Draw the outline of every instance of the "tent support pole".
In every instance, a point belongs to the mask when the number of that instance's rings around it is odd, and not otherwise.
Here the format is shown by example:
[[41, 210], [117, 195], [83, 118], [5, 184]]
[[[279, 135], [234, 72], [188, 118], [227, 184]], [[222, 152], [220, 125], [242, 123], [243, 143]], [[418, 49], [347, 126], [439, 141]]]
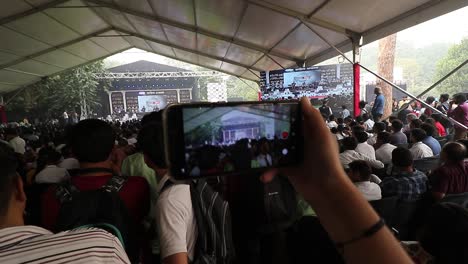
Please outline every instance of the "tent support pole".
[[440, 114], [444, 117], [448, 119], [457, 125], [465, 129], [468, 129], [468, 127], [467, 127], [456, 120], [443, 114], [442, 112], [413, 95], [397, 85], [393, 83], [376, 73], [366, 67], [362, 65], [360, 65], [360, 67], [386, 83], [405, 94], [409, 97], [419, 102], [428, 108], [435, 112]]
[[354, 115], [355, 117], [360, 115], [359, 100], [360, 102], [360, 68], [359, 64], [360, 52], [360, 41], [361, 37], [359, 36], [355, 36], [351, 38], [353, 46], [352, 53], [353, 63], [353, 109]]

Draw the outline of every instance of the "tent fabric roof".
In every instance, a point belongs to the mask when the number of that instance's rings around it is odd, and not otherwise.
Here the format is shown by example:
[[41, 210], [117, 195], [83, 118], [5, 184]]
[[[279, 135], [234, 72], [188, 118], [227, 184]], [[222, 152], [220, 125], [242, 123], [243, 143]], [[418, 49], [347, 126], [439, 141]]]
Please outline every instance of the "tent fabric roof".
[[3, 2], [0, 12], [0, 93], [11, 91], [35, 82], [46, 76], [52, 75], [74, 67], [107, 57], [133, 47], [251, 80], [259, 80], [259, 71], [315, 64], [338, 54], [320, 36], [343, 51], [351, 50], [351, 37], [363, 36], [364, 44], [425, 21], [468, 5], [466, 0], [292, 0], [109, 0], [17, 0]]
[[110, 72], [116, 73], [135, 72], [188, 72], [188, 70], [176, 67], [166, 65], [152, 62], [143, 60], [138, 61], [122, 65], [107, 69]]

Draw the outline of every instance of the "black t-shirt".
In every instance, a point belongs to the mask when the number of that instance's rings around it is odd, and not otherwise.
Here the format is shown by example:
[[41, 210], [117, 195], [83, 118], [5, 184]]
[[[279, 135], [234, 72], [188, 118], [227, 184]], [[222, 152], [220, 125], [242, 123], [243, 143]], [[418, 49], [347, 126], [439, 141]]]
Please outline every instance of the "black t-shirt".
[[329, 117], [332, 113], [331, 108], [328, 106], [324, 106], [322, 105], [319, 109], [319, 110], [321, 114], [327, 116], [325, 117]]

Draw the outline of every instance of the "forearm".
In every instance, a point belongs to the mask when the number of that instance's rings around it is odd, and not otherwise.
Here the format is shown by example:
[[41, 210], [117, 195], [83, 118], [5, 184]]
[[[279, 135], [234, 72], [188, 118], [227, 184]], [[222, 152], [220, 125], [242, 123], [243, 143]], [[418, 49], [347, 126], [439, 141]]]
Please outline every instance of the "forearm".
[[[320, 189], [321, 194], [315, 194], [311, 197], [304, 196], [311, 204], [319, 217], [322, 224], [329, 234], [333, 241], [340, 242], [346, 241], [359, 235], [379, 221], [379, 217], [368, 203], [349, 180], [343, 175], [340, 177], [329, 175], [336, 180], [326, 182], [319, 188], [313, 189]], [[388, 228], [383, 228], [371, 237], [362, 239], [344, 247], [344, 257], [348, 263], [377, 263], [381, 264], [388, 263], [396, 263], [395, 260], [398, 259], [398, 263], [412, 263], [391, 233]], [[313, 197], [323, 197], [318, 201]]]

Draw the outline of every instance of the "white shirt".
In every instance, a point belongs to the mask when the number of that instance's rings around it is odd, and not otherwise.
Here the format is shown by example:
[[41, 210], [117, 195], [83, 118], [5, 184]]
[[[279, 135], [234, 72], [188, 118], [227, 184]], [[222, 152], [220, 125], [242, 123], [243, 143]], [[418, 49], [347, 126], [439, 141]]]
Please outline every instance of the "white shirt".
[[350, 111], [348, 109], [344, 109], [341, 114], [341, 116], [343, 119], [349, 116], [350, 116]]
[[187, 184], [179, 184], [175, 183], [162, 190], [166, 183], [169, 179], [169, 175], [165, 175], [159, 183], [157, 189], [159, 196], [156, 205], [156, 224], [160, 242], [160, 250], [162, 259], [178, 253], [187, 253], [190, 261], [194, 261], [195, 246], [198, 234], [197, 226], [191, 199], [190, 186]]
[[58, 165], [59, 168], [63, 168], [68, 170], [79, 169], [80, 167], [79, 161], [77, 159], [73, 158], [69, 158], [65, 159], [61, 162]]
[[33, 226], [18, 226], [14, 227], [4, 228], [0, 230], [0, 263], [4, 264], [23, 263], [46, 263], [50, 264], [59, 263], [130, 263], [128, 258], [119, 240], [113, 235], [101, 229], [93, 228], [67, 231], [54, 234], [49, 231], [39, 227]]
[[356, 182], [354, 183], [357, 188], [363, 195], [367, 201], [380, 200], [382, 197], [381, 193], [381, 189], [379, 185], [375, 183], [368, 181], [364, 181], [366, 182]]
[[367, 156], [357, 152], [353, 150], [347, 150], [342, 153], [341, 153], [339, 158], [341, 163], [345, 168], [348, 167], [349, 163], [356, 160], [364, 160], [368, 162], [371, 167], [378, 169], [384, 168], [384, 164], [378, 160], [372, 159]]
[[375, 151], [373, 147], [366, 142], [362, 143], [359, 143], [355, 150], [357, 152], [367, 156], [370, 158], [375, 160], [376, 159], [375, 155]]
[[385, 164], [391, 164], [392, 162], [392, 154], [393, 150], [397, 148], [397, 147], [389, 143], [387, 143], [382, 145], [381, 146], [381, 147], [375, 151], [375, 153], [376, 159], [384, 163]]
[[372, 130], [375, 123], [373, 120], [369, 119], [368, 120], [364, 122], [365, 127], [366, 131]]
[[68, 172], [65, 168], [60, 168], [55, 165], [48, 165], [41, 171], [36, 175], [35, 180], [36, 183], [59, 183], [69, 179], [70, 177], [69, 173]]
[[429, 157], [434, 157], [433, 152], [430, 147], [425, 144], [421, 142], [416, 142], [418, 143], [413, 144], [413, 146], [409, 149], [413, 156], [413, 158], [414, 160]]
[[14, 151], [17, 153], [24, 155], [25, 152], [25, 148], [26, 144], [24, 140], [18, 136], [17, 136], [13, 138], [9, 141], [10, 146], [14, 149]]
[[338, 124], [334, 121], [329, 121], [331, 122], [327, 122], [327, 125], [329, 128], [338, 127]]

